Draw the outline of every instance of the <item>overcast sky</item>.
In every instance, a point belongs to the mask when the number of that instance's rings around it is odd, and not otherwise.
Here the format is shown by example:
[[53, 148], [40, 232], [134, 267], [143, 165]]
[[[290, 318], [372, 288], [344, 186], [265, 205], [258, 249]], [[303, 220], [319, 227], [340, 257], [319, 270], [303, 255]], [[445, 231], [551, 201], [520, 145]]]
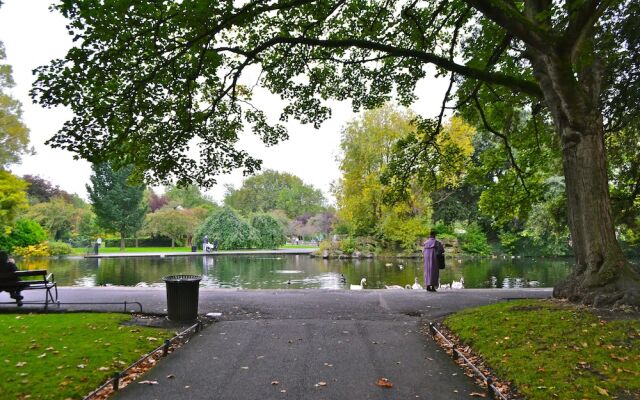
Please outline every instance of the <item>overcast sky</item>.
[[[65, 108], [45, 109], [31, 103], [28, 93], [34, 78], [31, 71], [55, 58], [63, 58], [72, 43], [65, 29], [66, 21], [59, 13], [49, 11], [50, 0], [5, 0], [0, 10], [0, 41], [4, 42], [8, 62], [13, 68], [13, 76], [16, 84], [11, 94], [23, 103], [23, 120], [30, 130], [30, 139], [37, 155], [25, 157], [20, 165], [11, 166], [12, 172], [21, 176], [26, 174], [39, 175], [65, 190], [87, 198], [85, 186], [90, 176], [90, 164], [83, 160], [74, 160], [71, 152], [52, 149], [44, 144], [73, 114]], [[250, 134], [243, 135], [238, 145], [254, 156], [263, 160], [263, 169], [272, 169], [297, 175], [306, 183], [321, 189], [332, 202], [329, 191], [331, 182], [340, 177], [336, 158], [339, 152], [340, 130], [348, 121], [356, 117], [349, 103], [332, 103], [332, 119], [324, 123], [320, 130], [293, 122], [288, 124], [290, 140], [267, 149], [257, 138]], [[426, 117], [431, 117], [437, 114], [446, 86], [446, 80], [429, 79], [420, 83], [417, 93], [422, 97], [413, 107], [414, 111]], [[243, 179], [241, 171], [232, 174], [220, 176], [216, 187], [205, 192], [221, 203], [224, 193], [224, 184], [229, 183], [239, 188]], [[276, 118], [279, 114], [280, 98], [261, 92], [255, 99], [259, 106]]]

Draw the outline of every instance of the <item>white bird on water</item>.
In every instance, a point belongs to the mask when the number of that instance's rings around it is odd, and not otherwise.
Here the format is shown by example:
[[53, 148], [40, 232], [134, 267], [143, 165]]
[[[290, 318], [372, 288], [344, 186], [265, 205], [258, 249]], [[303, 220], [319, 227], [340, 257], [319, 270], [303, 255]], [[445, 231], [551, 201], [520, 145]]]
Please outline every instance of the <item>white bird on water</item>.
[[451, 285], [451, 288], [454, 289], [463, 289], [464, 287], [464, 279], [462, 276], [459, 282], [454, 280]]
[[366, 278], [362, 278], [360, 282], [360, 285], [356, 285], [352, 284], [350, 286], [350, 290], [362, 290], [365, 285], [366, 287]]
[[410, 287], [415, 290], [420, 290], [424, 288], [418, 283], [418, 279], [416, 276], [414, 279], [414, 284]]

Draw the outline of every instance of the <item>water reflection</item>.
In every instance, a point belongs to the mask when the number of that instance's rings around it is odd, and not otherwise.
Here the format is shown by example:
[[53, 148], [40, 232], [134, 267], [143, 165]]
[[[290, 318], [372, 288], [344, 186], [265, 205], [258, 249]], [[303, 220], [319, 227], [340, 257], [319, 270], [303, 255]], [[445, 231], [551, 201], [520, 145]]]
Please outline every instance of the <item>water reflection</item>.
[[[55, 274], [55, 278], [61, 286], [91, 286], [119, 285], [128, 286], [164, 286], [162, 276], [181, 274], [203, 275], [201, 283], [205, 287], [255, 289], [302, 288], [341, 289], [360, 282], [361, 278], [367, 278], [368, 288], [374, 289], [394, 285], [404, 286], [413, 284], [417, 276], [419, 284], [423, 284], [422, 260], [385, 260], [375, 259], [353, 260], [328, 260], [313, 258], [304, 255], [252, 256], [210, 256], [140, 257], [101, 259], [85, 259], [79, 257], [19, 260], [22, 269], [47, 269]], [[488, 259], [451, 259], [446, 268], [441, 271], [441, 284], [450, 284], [463, 278], [465, 288], [496, 288], [551, 287], [569, 273], [571, 261], [567, 259], [556, 260], [542, 259], [492, 260]]]

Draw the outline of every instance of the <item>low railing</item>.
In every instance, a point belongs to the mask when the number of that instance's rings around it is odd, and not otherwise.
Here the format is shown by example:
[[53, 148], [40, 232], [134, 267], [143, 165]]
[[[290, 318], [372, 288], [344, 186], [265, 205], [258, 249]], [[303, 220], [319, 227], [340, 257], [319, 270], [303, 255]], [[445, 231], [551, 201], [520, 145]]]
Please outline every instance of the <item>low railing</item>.
[[100, 386], [83, 398], [83, 400], [89, 400], [108, 387], [111, 386], [114, 392], [120, 390], [120, 382], [121, 378], [125, 377], [128, 371], [129, 371], [157, 355], [160, 351], [162, 357], [167, 357], [171, 345], [185, 339], [184, 338], [192, 335], [203, 329], [203, 323], [199, 321], [172, 338], [164, 341], [164, 343], [143, 356], [123, 370], [113, 374], [113, 377], [106, 381]]
[[429, 327], [430, 332], [434, 338], [439, 336], [451, 347], [452, 353], [452, 357], [455, 359], [462, 359], [474, 372], [477, 376], [485, 382], [487, 393], [492, 399], [508, 400], [508, 398], [503, 395], [493, 383], [492, 378], [484, 375], [464, 354], [457, 349], [455, 344], [451, 342], [448, 338], [439, 331], [431, 321]]

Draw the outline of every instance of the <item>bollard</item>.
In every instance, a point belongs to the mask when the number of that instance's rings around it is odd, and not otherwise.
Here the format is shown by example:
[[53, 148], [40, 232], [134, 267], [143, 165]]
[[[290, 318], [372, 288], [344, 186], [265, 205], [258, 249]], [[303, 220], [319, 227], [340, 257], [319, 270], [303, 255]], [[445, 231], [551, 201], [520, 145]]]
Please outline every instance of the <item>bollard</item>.
[[120, 372], [115, 372], [113, 376], [113, 381], [112, 383], [113, 387], [113, 391], [118, 391], [119, 389], [119, 381], [121, 374]]
[[171, 342], [167, 339], [168, 340], [165, 340], [163, 348], [163, 352], [162, 356], [165, 357], [167, 356]]

